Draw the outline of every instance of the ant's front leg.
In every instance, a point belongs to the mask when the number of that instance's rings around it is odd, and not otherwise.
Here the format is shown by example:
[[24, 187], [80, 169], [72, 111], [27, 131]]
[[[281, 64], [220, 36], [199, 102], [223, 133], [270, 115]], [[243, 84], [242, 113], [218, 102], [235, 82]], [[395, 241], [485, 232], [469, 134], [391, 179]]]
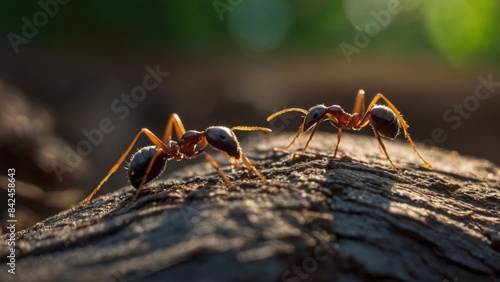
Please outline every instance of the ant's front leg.
[[217, 172], [232, 189], [236, 188], [235, 184], [231, 182], [227, 176], [220, 167], [217, 163], [208, 153], [204, 152], [203, 153], [207, 159], [213, 167]]
[[268, 180], [253, 166], [251, 162], [246, 155], [242, 152], [241, 155], [241, 159], [249, 171], [255, 172], [253, 173], [258, 176], [264, 184], [269, 184]]
[[[267, 122], [269, 122], [276, 117], [285, 113], [293, 111], [302, 113], [307, 116], [308, 112], [308, 111], [304, 109], [300, 108], [288, 108], [290, 109], [285, 109], [275, 113], [267, 117]], [[288, 146], [281, 148], [277, 149], [277, 151], [284, 151], [291, 147], [293, 145], [297, 138], [298, 138], [304, 133], [303, 126], [304, 125], [301, 125], [298, 130], [296, 134]]]
[[234, 158], [230, 156], [226, 155], [227, 158], [231, 165], [232, 170], [234, 171], [234, 169], [238, 169], [240, 167], [240, 163]]

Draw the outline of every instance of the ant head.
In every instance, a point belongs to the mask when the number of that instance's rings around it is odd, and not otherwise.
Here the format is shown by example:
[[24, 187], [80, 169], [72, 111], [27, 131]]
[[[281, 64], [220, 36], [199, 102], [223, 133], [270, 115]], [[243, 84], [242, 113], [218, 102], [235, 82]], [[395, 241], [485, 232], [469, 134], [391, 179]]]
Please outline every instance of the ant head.
[[311, 128], [314, 124], [316, 124], [321, 121], [324, 117], [326, 113], [327, 108], [323, 105], [317, 105], [311, 108], [310, 108], [304, 120], [303, 127], [304, 132]]
[[232, 131], [228, 128], [224, 127], [210, 127], [206, 130], [205, 135], [208, 143], [213, 147], [219, 150], [223, 151], [230, 156], [240, 160], [241, 154], [241, 149], [238, 142], [236, 137]]

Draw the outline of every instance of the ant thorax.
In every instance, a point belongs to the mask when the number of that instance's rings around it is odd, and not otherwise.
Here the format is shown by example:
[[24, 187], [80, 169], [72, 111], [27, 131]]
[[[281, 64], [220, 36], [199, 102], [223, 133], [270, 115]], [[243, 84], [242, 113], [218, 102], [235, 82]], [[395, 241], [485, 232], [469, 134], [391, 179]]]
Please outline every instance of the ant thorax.
[[183, 158], [183, 154], [181, 153], [180, 148], [176, 141], [170, 140], [169, 139], [168, 146], [171, 152], [171, 157], [176, 158], [174, 159], [180, 160]]
[[355, 115], [345, 112], [343, 108], [337, 105], [333, 105], [333, 106], [328, 107], [327, 112], [330, 117], [334, 118], [333, 122], [337, 123], [336, 124], [336, 127], [338, 127], [346, 129], [352, 129], [352, 122]]

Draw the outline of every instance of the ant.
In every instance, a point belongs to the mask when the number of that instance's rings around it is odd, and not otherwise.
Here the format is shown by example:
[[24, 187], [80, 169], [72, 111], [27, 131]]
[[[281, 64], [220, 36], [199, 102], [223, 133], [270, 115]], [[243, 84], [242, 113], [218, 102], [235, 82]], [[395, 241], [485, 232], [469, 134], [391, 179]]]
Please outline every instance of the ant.
[[[204, 155], [219, 174], [230, 187], [234, 188], [235, 186], [229, 179], [212, 157], [203, 150], [209, 145], [216, 149], [224, 152], [234, 168], [238, 168], [240, 159], [244, 163], [249, 170], [254, 172], [259, 177], [263, 183], [267, 183], [266, 179], [251, 163], [247, 156], [243, 153], [238, 141], [234, 133], [235, 130], [246, 131], [260, 131], [271, 132], [270, 128], [247, 126], [238, 126], [230, 128], [219, 126], [212, 126], [201, 132], [192, 130], [186, 131], [182, 122], [178, 115], [174, 113], [170, 117], [164, 133], [163, 139], [160, 139], [148, 129], [144, 128], [139, 131], [127, 149], [94, 190], [82, 201], [77, 205], [82, 205], [86, 203], [98, 192], [101, 187], [108, 179], [119, 167], [134, 146], [141, 134], [145, 134], [154, 145], [141, 148], [132, 156], [128, 170], [128, 175], [131, 185], [137, 189], [159, 176], [164, 171], [167, 161], [171, 159], [181, 160], [183, 158], [188, 159]], [[176, 134], [179, 139], [177, 141], [171, 140], [173, 128]]]
[[[297, 138], [307, 131], [312, 130], [311, 134], [302, 152], [304, 153], [317, 129], [322, 121], [330, 120], [333, 126], [338, 127], [337, 142], [333, 158], [335, 158], [341, 138], [343, 129], [352, 130], [359, 130], [369, 124], [370, 124], [379, 143], [385, 155], [394, 169], [398, 173], [402, 172], [394, 164], [390, 158], [380, 137], [383, 136], [392, 140], [398, 135], [401, 127], [406, 138], [409, 142], [414, 151], [429, 169], [432, 168], [430, 164], [424, 160], [417, 150], [407, 130], [409, 126], [395, 106], [382, 94], [377, 94], [365, 110], [365, 104], [364, 91], [359, 89], [354, 105], [352, 114], [345, 112], [343, 108], [337, 105], [333, 105], [328, 107], [324, 105], [317, 105], [307, 110], [299, 108], [291, 108], [282, 110], [271, 115], [267, 118], [268, 122], [282, 114], [293, 111], [300, 112], [306, 115], [302, 124], [290, 144], [281, 150], [286, 150], [294, 143]], [[376, 104], [380, 99], [384, 100], [388, 106]]]

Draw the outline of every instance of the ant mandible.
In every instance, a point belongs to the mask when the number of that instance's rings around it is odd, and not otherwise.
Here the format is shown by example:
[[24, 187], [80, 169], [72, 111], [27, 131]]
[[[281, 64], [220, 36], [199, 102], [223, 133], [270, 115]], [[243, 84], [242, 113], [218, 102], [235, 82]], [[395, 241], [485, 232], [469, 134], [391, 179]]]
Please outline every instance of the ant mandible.
[[[250, 171], [252, 171], [260, 178], [262, 182], [267, 183], [266, 179], [251, 163], [247, 156], [243, 153], [238, 141], [233, 131], [237, 130], [244, 131], [261, 131], [270, 132], [271, 129], [262, 127], [240, 126], [229, 128], [221, 126], [215, 126], [209, 127], [204, 131], [186, 131], [182, 122], [178, 115], [174, 113], [169, 119], [164, 134], [163, 139], [160, 139], [148, 129], [144, 128], [140, 130], [124, 153], [92, 192], [92, 193], [77, 205], [82, 205], [88, 202], [99, 190], [108, 179], [120, 166], [134, 146], [141, 134], [145, 134], [152, 142], [155, 146], [148, 146], [141, 149], [132, 156], [130, 164], [128, 168], [128, 175], [131, 185], [137, 189], [159, 176], [163, 172], [168, 160], [172, 159], [181, 160], [183, 157], [188, 159], [204, 155], [219, 174], [230, 187], [236, 187], [234, 185], [211, 156], [204, 151], [207, 145], [224, 152], [227, 156], [234, 168], [240, 167], [238, 161], [242, 161]], [[174, 128], [178, 139], [177, 141], [171, 140]]]
[[[409, 142], [414, 151], [429, 169], [432, 168], [430, 164], [424, 160], [417, 150], [407, 130], [409, 126], [395, 106], [382, 94], [377, 94], [365, 110], [365, 104], [364, 91], [359, 89], [354, 105], [352, 114], [345, 112], [342, 107], [335, 105], [327, 107], [324, 105], [317, 105], [307, 110], [299, 108], [290, 108], [274, 113], [267, 118], [268, 122], [282, 114], [293, 111], [300, 112], [306, 115], [302, 124], [290, 144], [281, 150], [286, 150], [294, 143], [297, 138], [307, 131], [312, 130], [311, 134], [302, 152], [304, 153], [317, 129], [322, 121], [329, 120], [333, 126], [338, 127], [337, 143], [333, 157], [335, 158], [336, 156], [343, 129], [354, 130], [359, 130], [369, 124], [372, 126], [375, 135], [385, 155], [396, 172], [401, 172], [394, 164], [390, 158], [382, 141], [381, 136], [387, 137], [392, 140], [399, 134], [400, 127], [402, 128], [406, 138]], [[380, 99], [384, 100], [388, 106], [376, 104]]]

